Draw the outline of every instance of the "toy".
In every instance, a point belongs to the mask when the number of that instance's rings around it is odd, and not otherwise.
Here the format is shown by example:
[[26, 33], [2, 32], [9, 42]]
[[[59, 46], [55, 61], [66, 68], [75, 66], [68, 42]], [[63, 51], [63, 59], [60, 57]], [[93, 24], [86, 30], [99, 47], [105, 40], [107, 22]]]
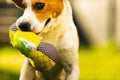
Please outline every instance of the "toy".
[[9, 34], [10, 41], [13, 47], [17, 48], [20, 52], [28, 58], [29, 58], [30, 61], [34, 68], [35, 67], [37, 69], [41, 71], [46, 71], [52, 69], [55, 65], [57, 63], [58, 57], [56, 48], [51, 44], [43, 42], [42, 43], [40, 39], [35, 33], [31, 32], [21, 31], [16, 28], [16, 27], [12, 25], [12, 27], [10, 27]]

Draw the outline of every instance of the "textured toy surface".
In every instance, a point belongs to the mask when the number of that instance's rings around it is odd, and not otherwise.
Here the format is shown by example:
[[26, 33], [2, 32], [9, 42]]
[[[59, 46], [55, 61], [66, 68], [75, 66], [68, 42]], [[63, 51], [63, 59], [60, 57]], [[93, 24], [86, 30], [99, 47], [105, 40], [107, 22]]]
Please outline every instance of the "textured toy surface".
[[13, 46], [13, 47], [17, 48], [20, 52], [28, 58], [29, 58], [30, 61], [33, 66], [37, 69], [41, 71], [44, 71], [52, 69], [55, 65], [58, 59], [57, 55], [57, 51], [55, 47], [52, 45], [48, 43], [42, 42], [40, 40], [38, 36], [32, 32], [25, 32], [18, 30], [12, 28], [12, 29], [9, 30], [9, 35], [10, 41]]

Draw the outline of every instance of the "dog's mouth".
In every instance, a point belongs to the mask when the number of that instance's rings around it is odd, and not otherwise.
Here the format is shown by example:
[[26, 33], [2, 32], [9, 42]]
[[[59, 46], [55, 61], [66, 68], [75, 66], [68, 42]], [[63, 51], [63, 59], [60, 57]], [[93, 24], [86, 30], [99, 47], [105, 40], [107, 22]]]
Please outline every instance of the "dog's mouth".
[[51, 20], [51, 18], [48, 18], [46, 21], [44, 28]]
[[49, 23], [50, 23], [51, 19], [52, 18], [48, 18], [45, 23], [44, 27], [43, 27], [42, 31], [36, 33], [37, 35], [43, 32]]

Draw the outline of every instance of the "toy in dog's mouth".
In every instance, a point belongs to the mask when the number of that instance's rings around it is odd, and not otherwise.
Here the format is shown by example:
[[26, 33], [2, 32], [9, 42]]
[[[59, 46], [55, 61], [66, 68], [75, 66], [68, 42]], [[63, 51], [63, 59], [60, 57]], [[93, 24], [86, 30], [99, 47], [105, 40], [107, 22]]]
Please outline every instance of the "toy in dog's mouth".
[[[24, 26], [24, 24], [28, 26], [30, 26], [30, 24], [26, 23], [22, 23], [19, 27], [23, 28], [21, 29], [20, 30], [23, 31], [32, 32], [36, 34], [37, 35], [42, 34], [40, 33], [44, 32], [47, 27], [48, 26], [49, 26], [50, 21], [51, 23], [51, 18], [48, 18], [45, 22], [44, 26], [42, 30], [37, 32], [37, 31], [32, 30], [27, 27]], [[16, 23], [12, 24], [12, 27], [13, 25], [12, 30], [16, 31], [20, 29], [18, 29]]]
[[9, 33], [10, 43], [11, 41], [12, 46], [18, 49], [21, 53], [27, 57], [33, 66], [34, 67], [38, 70], [43, 71], [48, 71], [53, 68], [54, 68], [54, 67], [56, 64], [58, 60], [58, 54], [57, 49], [53, 46], [55, 45], [49, 44], [51, 43], [41, 42], [41, 41], [37, 35], [35, 33], [31, 32], [22, 31], [17, 29], [15, 25], [14, 27], [14, 23], [10, 28]]

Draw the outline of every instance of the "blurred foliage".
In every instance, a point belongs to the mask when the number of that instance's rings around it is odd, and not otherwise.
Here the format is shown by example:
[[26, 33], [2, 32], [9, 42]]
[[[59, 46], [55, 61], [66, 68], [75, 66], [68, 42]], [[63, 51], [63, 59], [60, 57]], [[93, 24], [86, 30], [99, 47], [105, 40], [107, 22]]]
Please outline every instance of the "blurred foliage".
[[81, 76], [80, 80], [120, 80], [120, 51], [116, 48], [114, 44], [109, 44], [109, 45], [103, 48], [95, 47], [90, 48], [88, 49], [81, 47], [80, 52], [80, 62]]
[[3, 80], [19, 80], [19, 77], [20, 69], [23, 63], [24, 59], [24, 57], [20, 54], [18, 50], [12, 48], [12, 47], [8, 45], [6, 46], [0, 46], [0, 52], [1, 50], [0, 55], [0, 79]]
[[1, 70], [0, 68], [0, 79], [3, 80], [19, 80], [19, 74], [17, 73], [13, 73], [6, 70]]
[[[120, 80], [120, 53], [117, 49], [113, 43], [110, 43], [109, 45], [103, 48], [95, 47], [88, 48], [87, 46], [87, 48], [82, 46], [81, 47], [79, 51], [80, 63], [80, 70], [81, 74], [80, 76], [80, 80]], [[24, 56], [21, 55], [18, 50], [11, 48], [13, 47], [7, 46], [3, 46], [1, 47], [0, 48], [0, 52], [1, 50], [0, 57], [0, 79], [3, 80], [18, 80], [20, 71], [20, 69], [24, 61]]]

